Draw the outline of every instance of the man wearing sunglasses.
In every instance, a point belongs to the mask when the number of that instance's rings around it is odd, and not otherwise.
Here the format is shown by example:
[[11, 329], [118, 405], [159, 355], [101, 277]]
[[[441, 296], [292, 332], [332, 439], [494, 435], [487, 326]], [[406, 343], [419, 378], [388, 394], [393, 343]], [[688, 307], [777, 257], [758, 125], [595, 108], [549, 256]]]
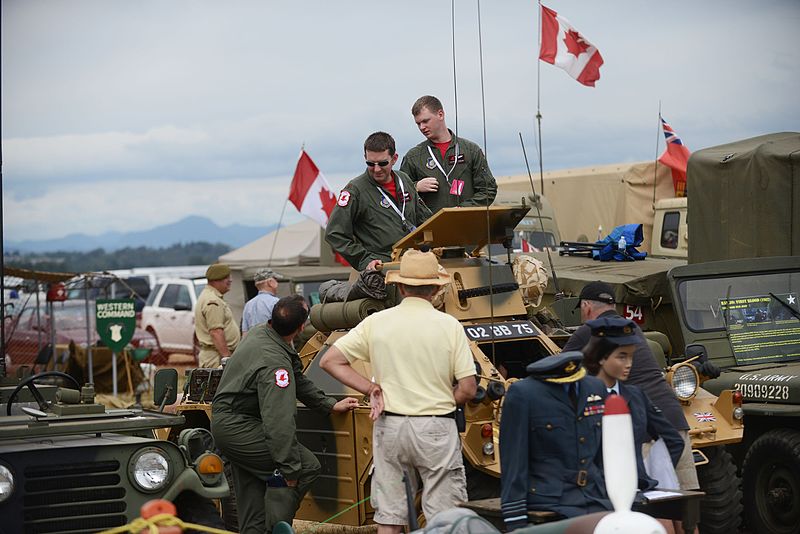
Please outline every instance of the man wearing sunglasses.
[[484, 206], [493, 202], [497, 191], [497, 185], [482, 151], [478, 145], [463, 138], [457, 137], [446, 125], [443, 107], [441, 101], [433, 96], [426, 95], [419, 98], [412, 107], [412, 114], [416, 124], [426, 140], [409, 150], [402, 161], [401, 170], [410, 176], [422, 198], [434, 213], [444, 207], [469, 206]]
[[393, 244], [413, 230], [430, 216], [431, 212], [420, 198], [411, 179], [403, 172], [391, 170], [398, 158], [394, 139], [386, 132], [375, 132], [366, 139], [364, 146], [364, 154], [367, 167], [364, 173], [350, 181], [341, 192], [329, 220], [326, 230], [326, 241], [357, 270], [373, 269], [382, 262], [389, 260]]

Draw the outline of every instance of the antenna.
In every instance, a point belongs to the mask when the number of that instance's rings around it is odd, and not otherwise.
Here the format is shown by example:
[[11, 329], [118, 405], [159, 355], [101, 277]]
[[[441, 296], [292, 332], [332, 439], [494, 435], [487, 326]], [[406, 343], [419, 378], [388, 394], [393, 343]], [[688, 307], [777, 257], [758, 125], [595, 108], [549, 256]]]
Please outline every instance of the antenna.
[[[560, 289], [556, 273], [552, 260], [550, 249], [545, 242], [545, 249], [547, 254], [550, 267], [553, 278], [553, 283], [555, 291], [555, 295], [554, 296], [555, 300], [559, 300], [564, 296]], [[536, 195], [532, 177], [521, 132], [519, 132], [519, 136], [523, 152], [525, 162], [533, 194]], [[533, 203], [536, 208], [543, 237], [544, 239], [545, 231], [539, 206], [540, 202], [533, 201]], [[542, 192], [542, 197], [544, 196]]]

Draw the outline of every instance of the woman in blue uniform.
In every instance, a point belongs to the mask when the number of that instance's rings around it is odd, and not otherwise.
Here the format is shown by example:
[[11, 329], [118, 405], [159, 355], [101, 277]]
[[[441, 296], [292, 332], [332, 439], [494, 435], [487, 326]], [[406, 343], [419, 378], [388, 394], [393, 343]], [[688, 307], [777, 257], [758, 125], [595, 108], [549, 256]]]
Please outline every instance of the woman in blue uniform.
[[623, 384], [630, 372], [637, 339], [635, 324], [631, 321], [617, 317], [603, 317], [585, 323], [591, 328], [592, 337], [584, 349], [584, 366], [590, 374], [595, 375], [603, 381], [610, 393], [620, 394], [629, 404], [636, 446], [639, 489], [645, 491], [655, 488], [659, 483], [648, 475], [644, 467], [641, 449], [642, 444], [662, 437], [669, 453], [673, 467], [677, 464], [683, 450], [684, 444], [681, 436], [661, 412], [637, 386]]

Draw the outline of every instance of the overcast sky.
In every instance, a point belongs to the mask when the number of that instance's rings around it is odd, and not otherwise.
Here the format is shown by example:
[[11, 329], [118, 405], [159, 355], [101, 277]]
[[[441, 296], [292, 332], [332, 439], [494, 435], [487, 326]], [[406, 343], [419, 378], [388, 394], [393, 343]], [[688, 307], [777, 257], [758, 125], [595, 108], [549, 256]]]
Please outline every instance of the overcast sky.
[[[363, 171], [363, 141], [370, 132], [383, 129], [395, 136], [400, 154], [423, 139], [410, 116], [410, 106], [421, 94], [437, 94], [445, 104], [448, 126], [483, 146], [477, 0], [456, 0], [457, 115], [455, 108], [450, 0], [276, 1], [2, 0], [2, 137], [5, 240], [52, 238], [72, 233], [146, 229], [196, 213], [221, 224], [267, 225], [278, 221], [302, 143], [336, 190]], [[595, 89], [580, 85], [561, 70], [543, 62], [540, 69], [544, 170], [653, 159], [656, 155], [658, 107], [691, 151], [775, 131], [800, 131], [800, 0], [670, 0], [551, 0], [547, 3], [598, 47], [605, 61]], [[536, 166], [534, 119], [537, 108], [537, 4], [530, 0], [483, 0], [481, 7], [487, 155], [495, 177], [526, 172], [517, 132], [523, 133], [531, 165]], [[301, 216], [289, 205], [284, 222], [296, 222]]]

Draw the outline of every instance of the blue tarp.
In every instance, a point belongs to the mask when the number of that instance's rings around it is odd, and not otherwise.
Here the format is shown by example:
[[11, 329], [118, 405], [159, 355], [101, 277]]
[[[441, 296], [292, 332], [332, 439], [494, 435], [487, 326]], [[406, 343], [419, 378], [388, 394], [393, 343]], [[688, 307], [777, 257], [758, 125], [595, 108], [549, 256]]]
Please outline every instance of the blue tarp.
[[[643, 241], [643, 224], [629, 224], [616, 227], [610, 234], [603, 239], [595, 243], [604, 245], [602, 248], [593, 250], [592, 255], [593, 259], [603, 261], [626, 261], [643, 260], [647, 256], [647, 252], [641, 252], [636, 249]], [[625, 239], [625, 245], [624, 250], [619, 249], [620, 239], [623, 235]]]

